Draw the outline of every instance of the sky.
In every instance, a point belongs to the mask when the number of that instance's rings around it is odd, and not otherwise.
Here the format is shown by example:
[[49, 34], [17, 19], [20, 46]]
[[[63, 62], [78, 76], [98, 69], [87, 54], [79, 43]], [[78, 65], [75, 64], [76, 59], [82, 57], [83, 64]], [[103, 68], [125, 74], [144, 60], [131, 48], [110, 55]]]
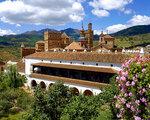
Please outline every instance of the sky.
[[12, 34], [19, 34], [28, 31], [35, 30], [39, 30], [47, 28], [59, 30], [70, 28], [80, 29], [83, 21], [84, 28], [87, 29], [87, 25], [90, 21], [93, 25], [94, 34], [100, 34], [101, 31], [108, 31], [108, 33], [113, 33], [126, 28], [137, 25], [146, 25], [150, 24], [150, 0], [0, 0], [0, 36]]

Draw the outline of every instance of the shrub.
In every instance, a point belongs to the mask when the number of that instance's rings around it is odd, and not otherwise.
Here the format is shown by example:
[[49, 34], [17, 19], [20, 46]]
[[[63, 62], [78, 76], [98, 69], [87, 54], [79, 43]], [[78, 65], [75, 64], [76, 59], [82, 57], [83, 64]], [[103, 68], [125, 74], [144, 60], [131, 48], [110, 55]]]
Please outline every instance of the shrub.
[[120, 91], [118, 95], [116, 97], [115, 95], [116, 101], [116, 108], [119, 110], [117, 115], [119, 119], [120, 118], [129, 120], [131, 119], [140, 120], [144, 119], [142, 120], [150, 119], [150, 108], [149, 110], [150, 104], [149, 105], [150, 101], [150, 60], [146, 58], [139, 56], [136, 57], [131, 59], [127, 61], [122, 65], [122, 69], [119, 73], [119, 74], [116, 78], [117, 84], [118, 82], [118, 87]]

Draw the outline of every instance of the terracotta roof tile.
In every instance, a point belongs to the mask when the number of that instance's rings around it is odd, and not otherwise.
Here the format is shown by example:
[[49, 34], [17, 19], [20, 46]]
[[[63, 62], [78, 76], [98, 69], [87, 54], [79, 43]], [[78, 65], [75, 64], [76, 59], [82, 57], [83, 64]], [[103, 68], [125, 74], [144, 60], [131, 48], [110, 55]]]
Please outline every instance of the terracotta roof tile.
[[72, 60], [81, 61], [90, 61], [99, 62], [114, 63], [121, 63], [123, 62], [131, 56], [132, 55], [118, 53], [114, 54], [116, 53], [106, 53], [90, 52], [39, 52], [32, 54], [26, 57], [26, 59], [43, 59], [58, 60], [63, 60], [74, 61]]
[[84, 48], [77, 42], [73, 42], [68, 46], [64, 48], [67, 50], [84, 50], [86, 48]]

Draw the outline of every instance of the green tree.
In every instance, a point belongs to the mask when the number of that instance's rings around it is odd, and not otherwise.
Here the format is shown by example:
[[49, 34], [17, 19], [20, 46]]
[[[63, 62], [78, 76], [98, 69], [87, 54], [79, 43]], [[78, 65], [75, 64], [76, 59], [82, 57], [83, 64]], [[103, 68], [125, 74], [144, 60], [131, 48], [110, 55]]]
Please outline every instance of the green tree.
[[103, 101], [104, 100], [95, 101], [98, 100], [94, 98], [97, 96], [85, 96], [82, 95], [78, 96], [74, 96], [72, 100], [66, 107], [67, 108], [64, 108], [61, 118], [61, 120], [91, 120], [91, 119], [93, 120], [97, 118], [99, 114], [100, 103], [101, 105]]
[[16, 88], [23, 86], [23, 85], [26, 81], [26, 80], [25, 76], [23, 76], [19, 74], [15, 65], [10, 65], [12, 66], [8, 66], [5, 73], [4, 74], [7, 85], [7, 86], [11, 87]]
[[72, 95], [68, 87], [63, 85], [63, 83], [61, 82], [57, 82], [51, 86], [48, 91], [42, 90], [39, 86], [35, 89], [33, 109], [31, 114], [27, 115], [28, 116], [24, 119], [31, 120], [44, 120], [42, 119], [49, 120], [59, 120], [64, 107], [69, 103], [72, 96]]
[[0, 120], [2, 116], [3, 117], [8, 116], [10, 114], [15, 114], [20, 112], [21, 111], [29, 109], [31, 105], [32, 101], [32, 97], [27, 94], [23, 89], [19, 88], [20, 87], [23, 85], [26, 79], [25, 77], [20, 75], [17, 71], [16, 66], [9, 66], [6, 70], [6, 72], [1, 72], [0, 75]]

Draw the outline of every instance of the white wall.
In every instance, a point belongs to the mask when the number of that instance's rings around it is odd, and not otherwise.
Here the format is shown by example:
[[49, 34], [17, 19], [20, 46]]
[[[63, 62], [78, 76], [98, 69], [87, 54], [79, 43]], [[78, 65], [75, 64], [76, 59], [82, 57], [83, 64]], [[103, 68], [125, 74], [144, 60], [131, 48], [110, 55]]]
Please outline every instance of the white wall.
[[[111, 68], [110, 67], [115, 69], [118, 70], [122, 69], [121, 68], [121, 64], [117, 64], [113, 63], [108, 63], [94, 62], [81, 61], [72, 61], [58, 60], [50, 60], [34, 59], [25, 59], [25, 74], [28, 80], [27, 83], [28, 86], [31, 87], [31, 81], [33, 80], [37, 80], [35, 81], [39, 84], [41, 81], [45, 82], [46, 86], [47, 86], [47, 88], [50, 83], [54, 83], [54, 81], [46, 80], [42, 79], [44, 80], [39, 79], [31, 78], [29, 76], [32, 72], [32, 64], [37, 63], [42, 63], [40, 62], [46, 63], [59, 64], [70, 64], [71, 61], [73, 63], [70, 65], [77, 65], [81, 66], [82, 65], [84, 66], [100, 67], [105, 67], [109, 68], [107, 67]], [[64, 84], [70, 87], [74, 87], [79, 88], [77, 89], [81, 92], [79, 93], [83, 93], [83, 92], [88, 89], [89, 90], [93, 92], [93, 94], [97, 94], [101, 92], [101, 90], [99, 89], [93, 88], [89, 86], [84, 86], [73, 84]], [[96, 63], [98, 63], [98, 66], [96, 66]], [[111, 66], [111, 64], [114, 66], [112, 67]], [[83, 64], [83, 62], [84, 62], [84, 65]], [[61, 63], [59, 62], [61, 61]]]
[[[119, 70], [121, 69], [121, 64], [111, 63], [94, 62], [82, 61], [74, 61], [59, 60], [50, 60], [52, 59], [48, 60], [36, 59], [25, 59], [25, 73], [26, 75], [30, 75], [32, 71], [32, 67], [31, 64], [43, 62], [44, 63], [60, 64], [67, 64], [67, 65], [71, 64], [72, 65], [77, 65], [82, 66], [80, 65], [84, 66], [101, 67], [105, 67], [109, 68], [107, 67], [111, 68], [110, 67], [114, 69]], [[96, 65], [97, 63], [98, 65], [98, 66]], [[110, 66], [113, 65], [113, 67]], [[61, 63], [59, 62], [61, 61]], [[72, 64], [70, 63], [72, 62]], [[84, 62], [84, 65], [83, 64]]]

